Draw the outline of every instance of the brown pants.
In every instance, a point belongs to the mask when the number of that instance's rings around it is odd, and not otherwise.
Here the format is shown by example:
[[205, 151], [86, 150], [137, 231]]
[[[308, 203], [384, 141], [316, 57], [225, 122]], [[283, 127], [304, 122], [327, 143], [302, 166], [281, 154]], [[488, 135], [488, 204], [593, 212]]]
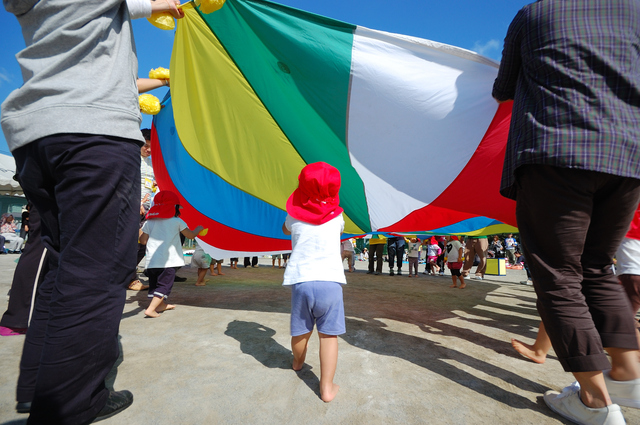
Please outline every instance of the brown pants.
[[598, 172], [538, 165], [527, 165], [517, 169], [516, 182], [518, 188], [516, 214], [526, 258], [529, 265], [538, 299], [538, 309], [555, 351], [565, 371], [576, 372], [598, 371], [611, 368], [602, 347], [638, 349], [635, 326], [629, 300], [611, 269], [612, 259], [627, 230], [640, 200], [640, 180], [620, 177]]
[[488, 247], [488, 238], [474, 239], [468, 238], [466, 241], [466, 247], [467, 255], [462, 272], [461, 272], [464, 277], [468, 275], [473, 265], [475, 258], [476, 253], [480, 260], [475, 272], [475, 275], [484, 277], [486, 266], [486, 254]]
[[619, 279], [624, 288], [631, 303], [632, 311], [633, 315], [637, 314], [638, 310], [640, 310], [640, 275], [623, 274], [618, 276]]

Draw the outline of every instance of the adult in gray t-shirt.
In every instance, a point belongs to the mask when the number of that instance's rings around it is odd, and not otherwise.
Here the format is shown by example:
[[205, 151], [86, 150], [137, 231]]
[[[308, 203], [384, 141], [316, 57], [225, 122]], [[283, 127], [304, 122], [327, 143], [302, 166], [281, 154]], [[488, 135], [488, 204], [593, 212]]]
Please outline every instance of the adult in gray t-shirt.
[[17, 393], [18, 410], [30, 411], [29, 423], [90, 423], [94, 418], [116, 413], [131, 404], [133, 397], [128, 391], [113, 392], [105, 388], [104, 379], [119, 356], [117, 335], [126, 293], [126, 280], [134, 264], [140, 205], [140, 147], [143, 142], [139, 128], [141, 122], [136, 87], [137, 63], [129, 13], [126, 3], [120, 0], [88, 0], [70, 3], [65, 0], [4, 0], [5, 10], [14, 14], [20, 23], [26, 46], [16, 57], [22, 69], [24, 84], [8, 96], [2, 106], [1, 124], [25, 193], [41, 213], [43, 242], [50, 254], [50, 269], [42, 282], [23, 350]]

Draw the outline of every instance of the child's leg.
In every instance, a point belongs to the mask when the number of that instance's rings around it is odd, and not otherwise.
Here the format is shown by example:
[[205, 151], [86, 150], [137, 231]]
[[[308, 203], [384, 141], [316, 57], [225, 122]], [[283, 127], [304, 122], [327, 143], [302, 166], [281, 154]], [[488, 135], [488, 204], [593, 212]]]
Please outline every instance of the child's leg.
[[157, 277], [157, 286], [153, 293], [150, 292], [153, 298], [149, 307], [145, 312], [149, 317], [158, 317], [157, 313], [167, 310], [171, 310], [176, 307], [173, 305], [167, 304], [163, 301], [171, 292], [175, 277], [176, 269], [178, 268], [168, 268], [164, 269], [154, 269], [157, 271], [161, 271]]
[[337, 336], [323, 334], [319, 332], [320, 344], [320, 366], [321, 370], [320, 387], [320, 392], [322, 400], [326, 402], [331, 402], [338, 392], [339, 386], [333, 383], [333, 379], [336, 371], [338, 356], [338, 341]]
[[204, 286], [206, 285], [205, 278], [207, 270], [206, 268], [198, 268], [198, 276], [195, 286]]
[[292, 366], [294, 370], [298, 371], [302, 369], [306, 356], [308, 342], [312, 332], [298, 336], [291, 337], [291, 345], [294, 358]]
[[449, 287], [454, 288], [456, 288], [457, 287], [457, 283], [456, 276], [452, 274], [452, 285]]
[[458, 277], [461, 283], [460, 289], [464, 289], [466, 287], [466, 283], [465, 283], [464, 278], [461, 273]]
[[218, 262], [216, 267], [217, 269], [217, 274], [220, 275], [224, 275], [221, 270], [222, 262]]
[[150, 304], [148, 307], [144, 312], [146, 316], [153, 318], [159, 317], [159, 313], [155, 310], [163, 303], [163, 298], [153, 296]]
[[157, 306], [156, 311], [159, 313], [168, 310], [173, 310], [175, 309], [175, 305], [169, 304], [162, 300], [162, 301], [158, 307]]

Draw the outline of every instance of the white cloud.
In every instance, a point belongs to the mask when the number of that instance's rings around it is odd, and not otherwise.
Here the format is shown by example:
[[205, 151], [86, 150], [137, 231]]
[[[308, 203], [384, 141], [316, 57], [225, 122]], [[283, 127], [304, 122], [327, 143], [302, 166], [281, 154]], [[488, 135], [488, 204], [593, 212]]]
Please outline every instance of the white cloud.
[[10, 75], [4, 68], [0, 67], [0, 86], [3, 82], [8, 83], [12, 82], [11, 81], [11, 79]]
[[476, 42], [471, 50], [475, 51], [481, 55], [491, 57], [497, 53], [499, 53], [501, 46], [501, 41], [494, 39], [492, 39], [484, 43], [477, 41]]

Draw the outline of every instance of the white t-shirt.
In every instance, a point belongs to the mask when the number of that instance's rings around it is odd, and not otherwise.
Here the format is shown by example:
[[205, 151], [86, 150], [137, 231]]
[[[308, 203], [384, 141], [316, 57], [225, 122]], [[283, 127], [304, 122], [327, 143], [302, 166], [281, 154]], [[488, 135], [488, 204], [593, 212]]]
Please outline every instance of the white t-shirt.
[[354, 252], [354, 248], [353, 246], [352, 239], [348, 239], [341, 242], [342, 244], [341, 249], [344, 251], [349, 251]]
[[463, 260], [459, 260], [459, 250], [461, 246], [462, 246], [460, 242], [456, 240], [452, 240], [447, 243], [446, 250], [447, 262], [452, 262], [452, 263], [461, 261]]
[[432, 257], [436, 257], [440, 254], [437, 252], [441, 250], [438, 244], [431, 244], [429, 245], [428, 246], [428, 256]]
[[640, 275], [640, 240], [628, 238], [625, 237], [617, 251], [616, 256], [617, 261], [616, 270], [617, 275], [629, 274], [634, 275]]
[[342, 262], [340, 236], [344, 228], [344, 219], [341, 215], [321, 225], [315, 225], [304, 222], [287, 215], [284, 226], [291, 232], [292, 247], [293, 249], [285, 271], [283, 285], [292, 285], [298, 283], [312, 281], [331, 281], [346, 284], [346, 280]]
[[178, 217], [166, 219], [155, 219], [147, 220], [142, 227], [142, 231], [150, 236], [146, 245], [146, 268], [158, 268], [181, 267], [185, 265], [184, 256], [182, 250], [182, 245], [180, 239], [180, 232], [188, 227], [184, 221]]
[[409, 242], [407, 246], [408, 246], [408, 257], [415, 258], [419, 257], [421, 242], [414, 242], [416, 243]]

